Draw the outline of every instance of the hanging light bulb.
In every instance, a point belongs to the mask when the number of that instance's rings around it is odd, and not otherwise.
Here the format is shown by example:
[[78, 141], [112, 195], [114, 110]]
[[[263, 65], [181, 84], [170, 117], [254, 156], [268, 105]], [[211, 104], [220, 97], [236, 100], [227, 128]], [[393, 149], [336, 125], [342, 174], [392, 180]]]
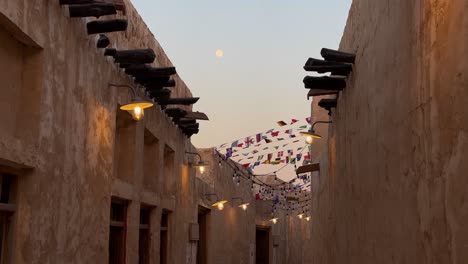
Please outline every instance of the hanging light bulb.
[[227, 200], [221, 200], [223, 201], [219, 201], [211, 205], [214, 207], [218, 207], [216, 208], [221, 211], [222, 210], [224, 209], [224, 204], [228, 202]]
[[250, 203], [244, 203], [238, 206], [243, 209], [245, 211], [246, 211]]
[[140, 97], [136, 97], [128, 104], [124, 105], [119, 108], [122, 110], [129, 111], [131, 114], [133, 119], [137, 121], [143, 119], [144, 115], [144, 109], [149, 108], [153, 106], [153, 103], [142, 99]]
[[307, 144], [312, 144], [313, 142], [313, 138], [311, 136], [307, 136], [305, 141], [306, 141]]
[[204, 163], [204, 161], [200, 160], [194, 167], [198, 168], [201, 175], [202, 174], [205, 172], [207, 165], [208, 164]]

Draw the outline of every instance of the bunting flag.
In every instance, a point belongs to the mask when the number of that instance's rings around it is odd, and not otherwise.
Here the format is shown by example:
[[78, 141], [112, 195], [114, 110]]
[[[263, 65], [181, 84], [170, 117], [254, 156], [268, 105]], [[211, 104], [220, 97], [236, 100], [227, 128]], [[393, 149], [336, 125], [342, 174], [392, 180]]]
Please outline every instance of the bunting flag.
[[296, 164], [296, 158], [291, 158], [290, 160], [290, 164]]
[[302, 156], [302, 154], [300, 153], [296, 155], [296, 160], [299, 161], [301, 160]]
[[295, 138], [297, 136], [292, 134], [288, 137], [293, 138]]
[[291, 124], [293, 124], [299, 121], [300, 120], [295, 119], [291, 119]]
[[305, 160], [311, 160], [310, 151], [309, 153], [308, 151], [304, 157]]
[[257, 161], [259, 161], [263, 159], [264, 155], [260, 155], [260, 157], [259, 155]]
[[231, 157], [233, 153], [232, 150], [232, 148], [228, 148], [226, 153], [226, 157], [227, 159]]
[[277, 132], [271, 132], [272, 137], [277, 137], [279, 135], [279, 131], [275, 131]]
[[293, 129], [288, 129], [284, 131], [284, 133], [289, 134], [291, 134], [292, 130]]
[[262, 149], [265, 150], [269, 149], [269, 147], [265, 147], [265, 148]]
[[238, 145], [238, 140], [237, 140], [233, 142], [232, 141], [231, 148], [239, 146]]
[[279, 121], [277, 122], [278, 126], [283, 127], [281, 126], [286, 126], [287, 124], [287, 123], [283, 121]]
[[256, 141], [257, 143], [261, 142], [262, 138], [262, 133], [258, 133], [257, 135], [256, 133]]
[[271, 143], [273, 141], [271, 139], [265, 138], [265, 142], [267, 143]]
[[283, 155], [283, 151], [279, 151], [278, 153], [278, 157], [282, 157]]
[[308, 116], [306, 119], [306, 122], [310, 124], [311, 120], [310, 116], [309, 118]]

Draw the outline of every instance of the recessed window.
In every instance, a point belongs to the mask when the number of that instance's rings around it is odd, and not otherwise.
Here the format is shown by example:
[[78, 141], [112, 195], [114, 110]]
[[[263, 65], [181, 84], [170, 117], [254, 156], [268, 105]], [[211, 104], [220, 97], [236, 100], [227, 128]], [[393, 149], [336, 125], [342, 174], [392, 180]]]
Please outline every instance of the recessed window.
[[168, 262], [168, 242], [169, 222], [169, 212], [165, 211], [164, 210], [161, 216], [160, 239], [160, 264], [167, 264]]
[[125, 264], [126, 235], [127, 204], [127, 201], [122, 200], [113, 198], [111, 203], [110, 214], [110, 222], [109, 245], [109, 264]]
[[150, 226], [150, 222], [151, 208], [143, 206], [140, 210], [140, 217], [139, 240], [139, 264], [149, 264], [150, 262], [150, 247], [151, 243]]
[[13, 218], [16, 210], [16, 206], [14, 203], [15, 199], [16, 181], [16, 176], [7, 174], [0, 174], [0, 238], [0, 264], [6, 264], [11, 263], [12, 236], [12, 232]]

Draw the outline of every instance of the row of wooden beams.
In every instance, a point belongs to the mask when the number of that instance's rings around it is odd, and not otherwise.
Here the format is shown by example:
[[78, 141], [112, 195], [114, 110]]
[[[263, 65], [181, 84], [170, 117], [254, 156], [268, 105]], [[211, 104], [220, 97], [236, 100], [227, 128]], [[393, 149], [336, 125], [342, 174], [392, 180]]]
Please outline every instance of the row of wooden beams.
[[329, 113], [330, 116], [332, 108], [336, 108], [337, 106], [337, 99], [321, 99], [318, 104], [319, 106], [320, 107], [328, 111]]

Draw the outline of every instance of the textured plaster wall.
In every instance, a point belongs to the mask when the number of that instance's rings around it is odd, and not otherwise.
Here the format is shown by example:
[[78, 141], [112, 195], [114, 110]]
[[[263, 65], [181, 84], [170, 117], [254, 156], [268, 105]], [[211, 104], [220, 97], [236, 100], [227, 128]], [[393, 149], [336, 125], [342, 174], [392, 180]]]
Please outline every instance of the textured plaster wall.
[[468, 37], [468, 2], [463, 0], [372, 1], [355, 0], [352, 5], [340, 50], [357, 53], [356, 63], [345, 91], [340, 93], [337, 112], [333, 114], [334, 125], [330, 128], [329, 151], [328, 159], [320, 165], [329, 167], [320, 174], [323, 180], [314, 193], [313, 209], [315, 213], [309, 246], [311, 254], [308, 263], [466, 263], [468, 256], [468, 229], [466, 225], [468, 218], [468, 168], [466, 160], [468, 153], [468, 109], [466, 104], [468, 81], [467, 45]]
[[[103, 56], [103, 51], [95, 48], [97, 37], [86, 35], [86, 19], [69, 18], [67, 8], [59, 6], [58, 1], [0, 0], [0, 77], [2, 81], [0, 107], [5, 114], [1, 119], [0, 130], [0, 164], [3, 169], [14, 169], [18, 174], [18, 186], [17, 209], [15, 216], [13, 257], [15, 263], [106, 263], [108, 258], [109, 213], [111, 195], [129, 200], [126, 258], [128, 263], [136, 263], [138, 256], [138, 217], [141, 202], [154, 207], [151, 219], [152, 245], [152, 263], [158, 263], [159, 239], [159, 221], [162, 209], [172, 210], [171, 216], [175, 220], [171, 223], [169, 263], [184, 263], [189, 223], [196, 222], [196, 211], [193, 206], [195, 187], [195, 170], [187, 165], [192, 158], [184, 154], [186, 150], [194, 150], [189, 141], [158, 109], [154, 108], [146, 112], [145, 121], [130, 124], [134, 132], [132, 151], [127, 153], [128, 159], [116, 157], [116, 116], [118, 105], [129, 100], [128, 91], [107, 87], [108, 83], [133, 84], [111, 59]], [[127, 31], [108, 34], [113, 47], [120, 49], [153, 48], [157, 56], [154, 64], [158, 66], [170, 66], [171, 62], [128, 0], [126, 17], [130, 24]], [[144, 159], [145, 130], [158, 139], [156, 150], [151, 151], [158, 184], [144, 184], [144, 164], [151, 163], [151, 157]], [[177, 87], [173, 88], [175, 96], [192, 96], [180, 77], [176, 77]], [[133, 163], [124, 177], [117, 177], [116, 162]], [[173, 151], [172, 170], [165, 170], [164, 149]]]

